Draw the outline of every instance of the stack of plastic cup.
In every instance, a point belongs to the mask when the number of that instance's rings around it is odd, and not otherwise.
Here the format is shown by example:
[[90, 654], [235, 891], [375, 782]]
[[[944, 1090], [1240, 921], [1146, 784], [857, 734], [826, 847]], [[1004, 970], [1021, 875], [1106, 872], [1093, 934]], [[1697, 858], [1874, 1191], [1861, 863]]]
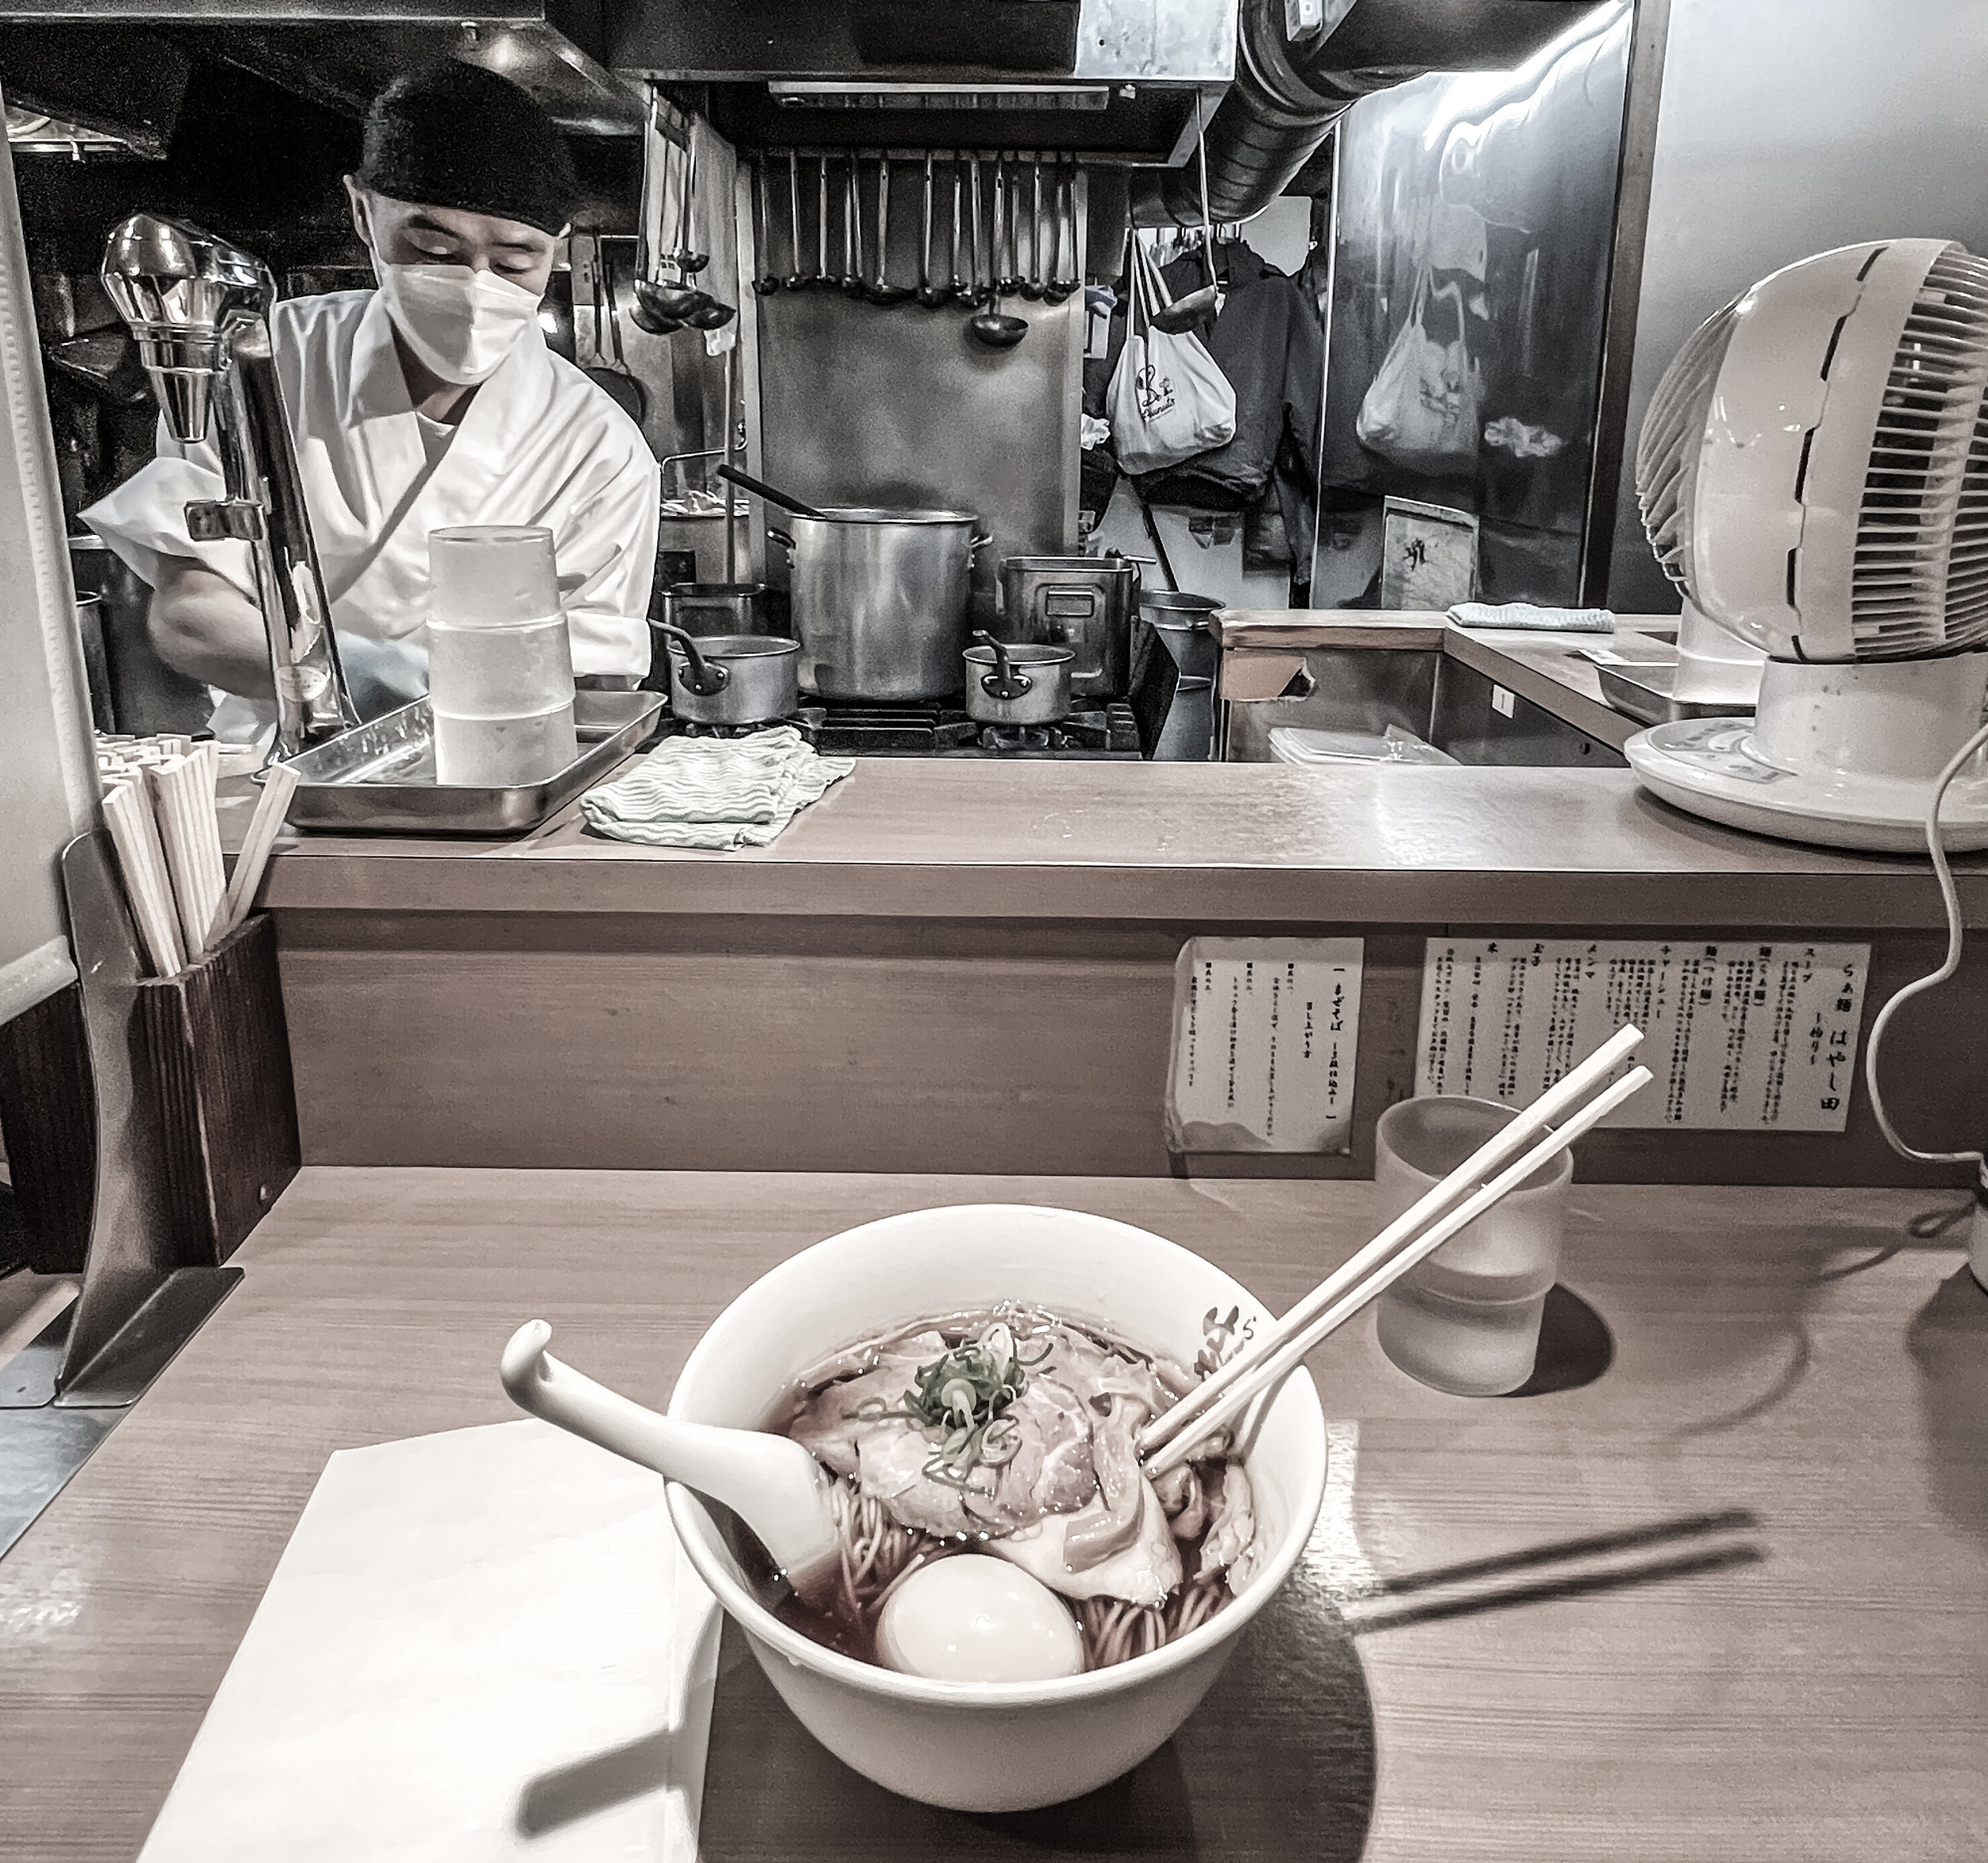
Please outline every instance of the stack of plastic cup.
[[444, 784], [492, 787], [527, 785], [548, 779], [576, 760], [575, 689], [568, 624], [559, 602], [552, 533], [546, 529], [523, 527], [457, 527], [430, 532], [429, 701], [434, 723], [437, 779]]

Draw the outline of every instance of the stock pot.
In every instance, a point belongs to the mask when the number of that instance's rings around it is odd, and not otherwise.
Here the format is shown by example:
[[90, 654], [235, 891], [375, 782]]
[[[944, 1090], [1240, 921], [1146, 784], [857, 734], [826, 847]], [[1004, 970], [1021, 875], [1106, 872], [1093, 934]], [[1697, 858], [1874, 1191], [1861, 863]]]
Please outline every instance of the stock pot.
[[961, 657], [967, 642], [969, 593], [974, 556], [989, 540], [972, 513], [949, 510], [895, 510], [878, 507], [830, 507], [813, 516], [789, 516], [766, 534], [787, 550], [790, 563], [790, 619], [800, 649], [800, 688], [820, 698], [888, 701], [941, 698], [959, 690]]

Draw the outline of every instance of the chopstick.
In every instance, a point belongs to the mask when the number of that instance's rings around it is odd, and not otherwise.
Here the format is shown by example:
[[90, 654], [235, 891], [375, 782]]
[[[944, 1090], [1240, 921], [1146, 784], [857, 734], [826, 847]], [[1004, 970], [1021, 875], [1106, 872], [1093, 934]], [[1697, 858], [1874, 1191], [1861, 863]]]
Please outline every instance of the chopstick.
[[1136, 1440], [1139, 1454], [1149, 1458], [1226, 1394], [1260, 1356], [1300, 1332], [1408, 1239], [1447, 1212], [1544, 1129], [1584, 1099], [1641, 1042], [1642, 1031], [1627, 1024], [1429, 1190], [1418, 1201], [1274, 1323], [1259, 1341], [1219, 1369], [1179, 1403], [1150, 1422]]
[[160, 978], [174, 976], [183, 964], [169, 877], [150, 798], [141, 774], [116, 783], [103, 797], [103, 811], [117, 855], [127, 894], [149, 963]]
[[147, 770], [188, 962], [196, 965], [206, 956], [215, 916], [226, 891], [215, 809], [215, 762], [210, 755], [197, 751], [159, 762]]
[[282, 826], [298, 780], [295, 770], [282, 762], [271, 762], [264, 775], [262, 788], [238, 858], [217, 923], [215, 937], [217, 942], [240, 925], [248, 915]]
[[1639, 1066], [1562, 1122], [1488, 1183], [1380, 1266], [1307, 1326], [1293, 1333], [1281, 1329], [1231, 1363], [1244, 1368], [1230, 1382], [1224, 1395], [1160, 1449], [1144, 1457], [1144, 1473], [1152, 1478], [1191, 1458], [1194, 1447], [1293, 1371], [1311, 1350], [1408, 1271], [1502, 1199], [1654, 1078], [1647, 1068]]

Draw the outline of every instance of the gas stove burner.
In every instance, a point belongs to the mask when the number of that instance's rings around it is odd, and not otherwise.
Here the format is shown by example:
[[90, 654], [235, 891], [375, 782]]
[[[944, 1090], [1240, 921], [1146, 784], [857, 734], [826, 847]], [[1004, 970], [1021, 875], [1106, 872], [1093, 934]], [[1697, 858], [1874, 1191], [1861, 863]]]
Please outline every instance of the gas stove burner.
[[1043, 753], [1064, 747], [1059, 741], [1062, 734], [1055, 728], [1047, 726], [1005, 726], [989, 724], [982, 727], [978, 742], [983, 749], [1002, 754], [1012, 754], [1030, 752]]
[[660, 736], [711, 741], [738, 741], [784, 725], [799, 731], [805, 742], [813, 743], [815, 724], [804, 709], [784, 718], [748, 724], [726, 724], [690, 721], [670, 716], [662, 721]]
[[958, 700], [890, 704], [817, 700], [805, 702], [796, 720], [817, 750], [830, 756], [1111, 759], [1137, 759], [1140, 754], [1136, 723], [1127, 705], [1114, 702], [1097, 711], [1074, 714], [1057, 726], [1016, 729], [981, 725], [967, 716]]

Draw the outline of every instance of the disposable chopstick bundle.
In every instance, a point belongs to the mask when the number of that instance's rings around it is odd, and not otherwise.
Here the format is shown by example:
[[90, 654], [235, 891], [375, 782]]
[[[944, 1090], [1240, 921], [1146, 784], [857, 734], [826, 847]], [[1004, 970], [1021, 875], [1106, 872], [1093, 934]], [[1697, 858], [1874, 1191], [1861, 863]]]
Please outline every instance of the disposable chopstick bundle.
[[147, 786], [142, 779], [119, 782], [105, 793], [102, 806], [148, 962], [159, 977], [175, 976], [184, 966], [171, 884]]
[[198, 753], [169, 759], [147, 770], [177, 910], [181, 936], [189, 964], [201, 962], [210, 947], [210, 933], [226, 891], [215, 808], [214, 764], [209, 755]]
[[242, 923], [250, 909], [275, 841], [283, 825], [298, 780], [294, 769], [279, 762], [270, 764], [264, 774], [260, 794], [231, 879], [216, 934], [217, 940]]

